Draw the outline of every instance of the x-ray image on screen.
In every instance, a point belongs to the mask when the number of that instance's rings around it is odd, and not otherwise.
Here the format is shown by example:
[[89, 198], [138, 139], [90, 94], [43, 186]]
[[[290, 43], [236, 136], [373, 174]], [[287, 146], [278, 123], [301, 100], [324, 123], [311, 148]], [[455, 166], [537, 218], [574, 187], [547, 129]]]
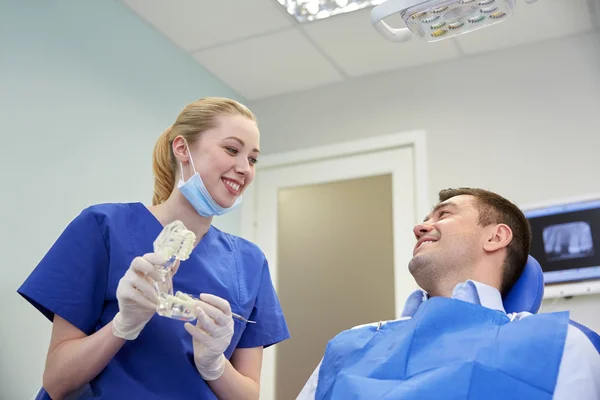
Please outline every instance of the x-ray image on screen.
[[532, 235], [530, 254], [540, 262], [544, 276], [544, 283], [548, 285], [596, 280], [600, 281], [600, 247], [594, 247], [600, 245], [600, 198], [591, 200], [566, 202], [540, 207], [526, 211], [525, 215], [530, 223]]
[[582, 221], [578, 221], [547, 226], [543, 230], [543, 238], [545, 251], [548, 261], [582, 258], [583, 257], [589, 257], [594, 255], [594, 249], [591, 229], [589, 223]]

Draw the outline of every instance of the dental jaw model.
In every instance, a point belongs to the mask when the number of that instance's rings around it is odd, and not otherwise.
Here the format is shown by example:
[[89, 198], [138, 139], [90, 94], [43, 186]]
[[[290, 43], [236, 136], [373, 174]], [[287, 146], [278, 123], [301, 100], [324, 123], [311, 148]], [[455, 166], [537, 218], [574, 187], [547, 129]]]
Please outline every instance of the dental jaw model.
[[[195, 310], [196, 305], [200, 300], [182, 292], [178, 291], [173, 295], [173, 280], [172, 267], [177, 260], [184, 261], [188, 259], [192, 251], [196, 237], [194, 233], [188, 230], [181, 221], [176, 220], [165, 227], [153, 243], [154, 252], [163, 256], [169, 260], [160, 268], [162, 280], [155, 283], [155, 288], [158, 294], [159, 299], [159, 303], [157, 307], [157, 313], [161, 316], [184, 321], [192, 321], [196, 319]], [[255, 323], [254, 321], [250, 321], [237, 314], [232, 313], [233, 318], [249, 323]]]
[[159, 235], [153, 244], [154, 252], [163, 256], [169, 260], [159, 269], [163, 281], [154, 283], [159, 299], [159, 303], [157, 307], [157, 313], [162, 316], [175, 319], [187, 321], [191, 321], [196, 319], [194, 311], [195, 300], [191, 296], [178, 292], [173, 295], [172, 267], [177, 260], [184, 261], [188, 259], [191, 253], [196, 237], [194, 233], [186, 229], [181, 221], [174, 221], [166, 226]]

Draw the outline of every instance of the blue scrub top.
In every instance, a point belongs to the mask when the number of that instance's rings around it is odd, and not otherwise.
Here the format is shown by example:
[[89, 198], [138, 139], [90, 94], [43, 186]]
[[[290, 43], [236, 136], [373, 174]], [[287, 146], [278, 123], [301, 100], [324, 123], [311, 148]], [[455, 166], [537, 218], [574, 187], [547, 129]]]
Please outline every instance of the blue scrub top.
[[[134, 258], [153, 251], [153, 242], [164, 227], [142, 203], [96, 205], [83, 210], [67, 227], [39, 264], [17, 291], [50, 320], [57, 314], [90, 336], [110, 322], [118, 311], [116, 292], [118, 283]], [[229, 359], [236, 348], [268, 347], [291, 337], [272, 282], [266, 258], [257, 246], [243, 239], [223, 232], [212, 226], [192, 252], [189, 259], [183, 262], [174, 278], [174, 290], [195, 295], [210, 293], [230, 301], [232, 311], [257, 323], [248, 324], [235, 319], [234, 335], [224, 355]], [[163, 399], [217, 399], [210, 388], [198, 373], [194, 364], [192, 338], [184, 328], [184, 322], [162, 317], [155, 314], [135, 341], [128, 341], [103, 370], [88, 386], [92, 394], [81, 398], [108, 399], [124, 398]]]

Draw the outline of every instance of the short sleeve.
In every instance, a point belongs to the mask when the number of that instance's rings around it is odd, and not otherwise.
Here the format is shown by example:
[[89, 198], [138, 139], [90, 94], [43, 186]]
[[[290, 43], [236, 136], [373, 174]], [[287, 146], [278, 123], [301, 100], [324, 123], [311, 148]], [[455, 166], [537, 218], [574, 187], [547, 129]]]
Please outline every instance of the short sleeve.
[[89, 335], [93, 332], [102, 312], [107, 282], [107, 274], [109, 258], [105, 241], [95, 216], [89, 209], [85, 209], [69, 224], [33, 271], [17, 291], [52, 322], [55, 313]]
[[265, 260], [262, 270], [262, 274], [259, 289], [254, 307], [249, 319], [256, 322], [256, 324], [247, 323], [243, 334], [238, 344], [237, 348], [268, 347], [291, 337], [279, 301], [278, 297], [273, 286], [267, 261]]

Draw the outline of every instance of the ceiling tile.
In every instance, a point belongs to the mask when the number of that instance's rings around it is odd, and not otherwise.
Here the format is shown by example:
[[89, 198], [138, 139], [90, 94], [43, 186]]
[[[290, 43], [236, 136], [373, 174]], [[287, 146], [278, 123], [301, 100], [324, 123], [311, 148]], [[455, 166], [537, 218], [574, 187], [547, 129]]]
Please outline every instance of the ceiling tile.
[[121, 0], [129, 7], [184, 50], [191, 51], [219, 44], [292, 26], [294, 22], [285, 12], [276, 0], [221, 0], [209, 1], [187, 0]]
[[515, 13], [511, 18], [502, 23], [467, 34], [461, 36], [456, 39], [467, 54], [472, 54], [546, 40], [579, 33], [592, 29], [592, 19], [590, 15], [587, 0], [540, 0], [532, 4], [528, 4], [523, 1], [518, 1]]
[[[458, 57], [458, 52], [452, 41], [446, 40], [433, 43], [426, 42], [415, 37], [405, 43], [394, 43], [387, 40], [377, 32], [370, 22], [370, 8], [356, 12], [342, 15], [308, 24], [304, 28], [308, 35], [350, 76], [356, 76], [438, 62]], [[391, 17], [385, 21], [396, 28], [404, 25], [399, 17]]]
[[252, 100], [315, 87], [342, 80], [342, 76], [301, 33], [296, 30], [289, 30], [271, 35], [267, 35], [218, 47], [195, 53], [194, 57], [206, 68], [247, 99]]

